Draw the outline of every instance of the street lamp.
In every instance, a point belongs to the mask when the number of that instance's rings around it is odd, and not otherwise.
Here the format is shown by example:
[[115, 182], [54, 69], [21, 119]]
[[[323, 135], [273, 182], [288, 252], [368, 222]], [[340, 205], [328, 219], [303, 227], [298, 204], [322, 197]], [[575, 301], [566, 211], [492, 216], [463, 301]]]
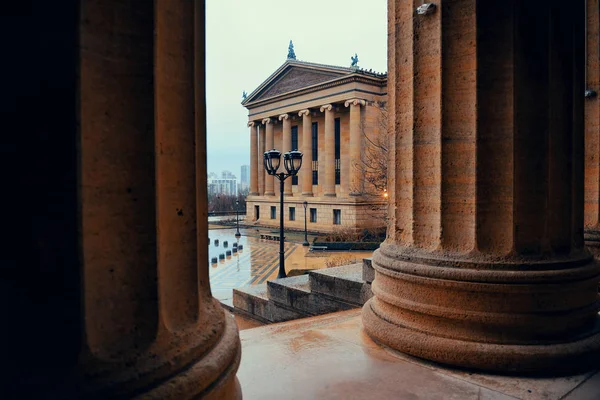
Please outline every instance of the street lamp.
[[277, 173], [278, 170], [281, 163], [281, 152], [275, 149], [264, 152], [264, 167], [268, 174], [276, 177], [280, 182], [280, 258], [278, 278], [284, 278], [286, 277], [284, 253], [284, 214], [283, 210], [284, 204], [284, 180], [291, 176], [295, 176], [301, 167], [303, 154], [296, 150], [288, 152], [284, 154], [284, 166], [287, 174], [283, 172]]
[[307, 239], [307, 208], [308, 202], [306, 201], [303, 202], [304, 210], [304, 216], [305, 234], [305, 239], [303, 245], [304, 246], [309, 246], [309, 243]]
[[241, 236], [239, 229], [239, 200], [236, 200], [235, 205], [236, 203], [236, 221], [237, 231], [235, 235], [236, 238], [242, 237]]

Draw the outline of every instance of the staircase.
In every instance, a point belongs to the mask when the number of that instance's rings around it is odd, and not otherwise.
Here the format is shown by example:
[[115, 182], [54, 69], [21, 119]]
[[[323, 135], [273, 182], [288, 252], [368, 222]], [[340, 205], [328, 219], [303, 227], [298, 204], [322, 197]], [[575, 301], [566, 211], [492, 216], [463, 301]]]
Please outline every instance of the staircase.
[[233, 311], [266, 323], [279, 322], [302, 318], [361, 307], [372, 295], [371, 286], [374, 276], [371, 259], [367, 258], [361, 263], [313, 271], [306, 275], [285, 278], [269, 281], [264, 284], [244, 287], [233, 290]]

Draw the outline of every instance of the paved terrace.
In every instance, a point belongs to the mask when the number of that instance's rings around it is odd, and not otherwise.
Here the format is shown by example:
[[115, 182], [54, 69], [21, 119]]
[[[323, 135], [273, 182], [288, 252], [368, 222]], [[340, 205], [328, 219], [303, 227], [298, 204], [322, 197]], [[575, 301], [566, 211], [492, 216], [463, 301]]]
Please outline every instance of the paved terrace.
[[367, 399], [371, 400], [384, 399], [477, 399], [498, 400], [502, 399], [549, 400], [600, 400], [600, 372], [594, 371], [568, 377], [548, 378], [515, 377], [486, 374], [450, 368], [415, 358], [380, 346], [372, 341], [363, 331], [359, 309], [239, 331], [242, 344], [241, 365], [237, 375], [242, 387], [243, 399], [284, 399], [288, 400], [313, 399]]

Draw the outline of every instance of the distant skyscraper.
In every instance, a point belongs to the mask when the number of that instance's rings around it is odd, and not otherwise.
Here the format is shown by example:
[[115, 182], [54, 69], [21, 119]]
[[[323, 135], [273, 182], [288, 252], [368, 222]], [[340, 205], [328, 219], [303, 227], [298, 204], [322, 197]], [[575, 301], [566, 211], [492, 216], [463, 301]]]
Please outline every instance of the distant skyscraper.
[[250, 171], [250, 166], [248, 165], [242, 165], [241, 167], [240, 190], [245, 190], [249, 189]]

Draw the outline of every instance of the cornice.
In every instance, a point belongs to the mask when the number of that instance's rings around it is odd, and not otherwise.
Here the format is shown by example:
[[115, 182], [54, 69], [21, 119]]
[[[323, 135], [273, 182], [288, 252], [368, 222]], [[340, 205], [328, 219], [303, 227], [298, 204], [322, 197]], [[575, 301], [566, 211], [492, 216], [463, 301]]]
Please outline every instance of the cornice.
[[354, 82], [369, 84], [378, 87], [387, 87], [387, 77], [383, 78], [373, 77], [353, 73], [353, 74], [336, 78], [335, 79], [292, 91], [264, 99], [254, 101], [244, 105], [248, 110], [265, 105], [295, 97], [316, 92], [333, 87], [344, 85], [344, 84]]

